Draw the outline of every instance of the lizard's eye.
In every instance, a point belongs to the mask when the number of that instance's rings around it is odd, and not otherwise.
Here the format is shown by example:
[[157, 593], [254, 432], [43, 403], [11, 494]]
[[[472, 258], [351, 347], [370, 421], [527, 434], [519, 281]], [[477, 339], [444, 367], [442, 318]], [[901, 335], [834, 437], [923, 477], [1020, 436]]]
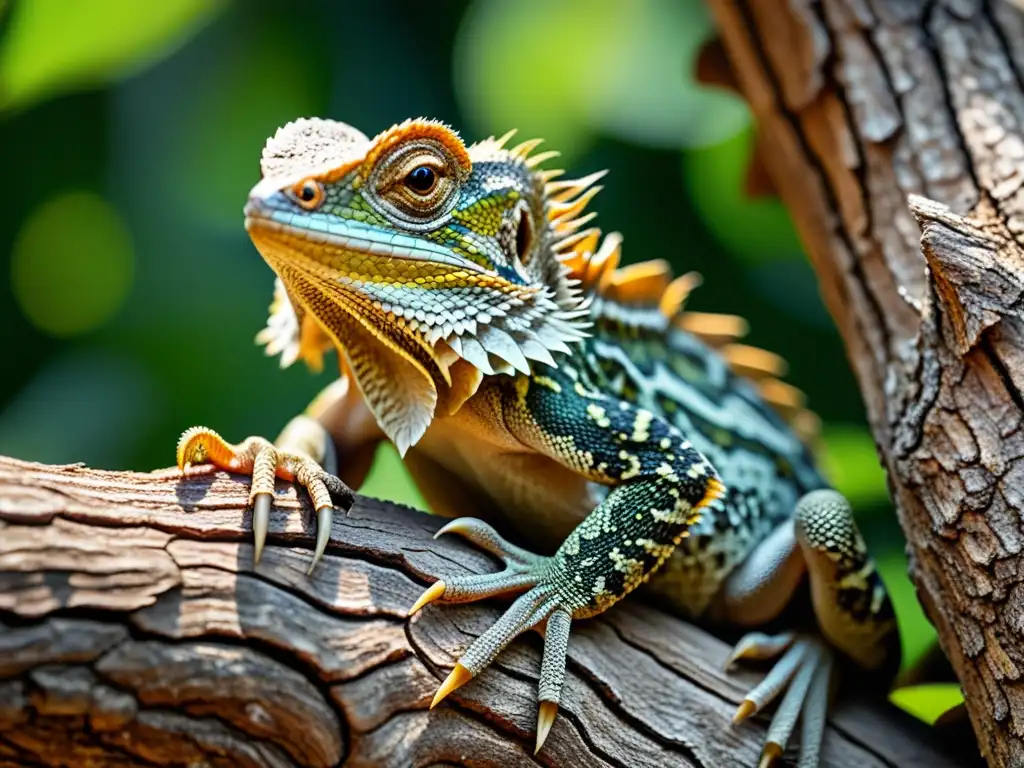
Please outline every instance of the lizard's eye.
[[306, 179], [294, 185], [290, 190], [290, 195], [296, 203], [307, 210], [313, 211], [320, 207], [324, 200], [325, 194], [323, 185], [317, 181], [310, 179]]
[[455, 160], [444, 148], [430, 141], [401, 147], [383, 159], [370, 177], [369, 184], [372, 191], [370, 201], [382, 208], [384, 212], [413, 227], [427, 227], [451, 209], [458, 186], [459, 169]]
[[405, 179], [405, 185], [415, 193], [422, 195], [428, 195], [436, 186], [438, 182], [438, 175], [433, 168], [426, 165], [420, 165], [409, 172]]

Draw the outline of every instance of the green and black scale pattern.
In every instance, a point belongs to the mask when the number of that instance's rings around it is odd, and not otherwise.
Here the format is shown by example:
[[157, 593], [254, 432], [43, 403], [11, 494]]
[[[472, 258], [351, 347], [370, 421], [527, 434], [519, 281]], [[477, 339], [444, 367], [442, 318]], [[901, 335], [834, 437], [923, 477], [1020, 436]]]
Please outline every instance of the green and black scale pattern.
[[521, 376], [508, 388], [503, 408], [511, 429], [559, 456], [578, 473], [612, 488], [601, 504], [567, 537], [552, 559], [549, 572], [561, 598], [577, 618], [597, 614], [638, 586], [666, 559], [700, 516], [700, 510], [719, 495], [722, 487], [714, 469], [675, 427], [655, 413], [603, 392], [567, 359], [556, 369], [541, 365], [532, 377]]
[[[732, 570], [781, 523], [792, 518], [799, 498], [811, 490], [828, 487], [810, 453], [785, 422], [760, 396], [749, 382], [731, 372], [721, 356], [696, 338], [671, 326], [658, 310], [619, 306], [599, 299], [593, 305], [594, 334], [559, 366], [563, 376], [569, 377], [577, 403], [559, 406], [573, 414], [571, 423], [560, 426], [590, 451], [596, 451], [586, 410], [590, 402], [576, 390], [599, 393], [613, 406], [604, 409], [629, 421], [637, 411], [652, 414], [651, 423], [682, 438], [710, 463], [726, 487], [726, 494], [702, 510], [652, 583], [652, 587], [686, 614], [701, 615]], [[633, 445], [630, 450], [655, 465], [664, 460], [664, 451], [653, 434], [645, 446]], [[542, 383], [553, 374], [534, 378]]]

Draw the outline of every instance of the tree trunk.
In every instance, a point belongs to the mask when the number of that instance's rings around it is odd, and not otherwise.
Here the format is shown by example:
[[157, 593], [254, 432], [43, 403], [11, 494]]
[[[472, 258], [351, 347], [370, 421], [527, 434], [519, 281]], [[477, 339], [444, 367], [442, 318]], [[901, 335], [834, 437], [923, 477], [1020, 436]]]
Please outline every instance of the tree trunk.
[[752, 106], [767, 153], [763, 159], [797, 225], [817, 271], [824, 296], [846, 342], [908, 542], [912, 579], [965, 691], [967, 707], [982, 750], [991, 765], [1024, 765], [1024, 564], [1021, 513], [1024, 508], [1024, 249], [1024, 79], [1024, 15], [1006, 0], [820, 0], [709, 0], [740, 87]]
[[[486, 672], [430, 712], [427, 703], [461, 651], [498, 616], [494, 601], [468, 606], [429, 606], [411, 621], [404, 614], [434, 575], [494, 570], [491, 559], [453, 537], [431, 538], [443, 520], [360, 496], [350, 515], [335, 521], [328, 553], [309, 578], [312, 510], [288, 485], [279, 487], [263, 562], [253, 568], [247, 479], [206, 471], [184, 479], [174, 471], [140, 474], [92, 471], [79, 466], [54, 467], [0, 459], [0, 765], [34, 765], [407, 766], [435, 765], [512, 766], [524, 765], [735, 766], [756, 764], [764, 732], [763, 723], [730, 729], [730, 718], [757, 673], [720, 671], [729, 649], [722, 641], [634, 599], [574, 628], [562, 711], [540, 756], [532, 756], [539, 657], [536, 637], [516, 642]], [[824, 754], [827, 766], [951, 766], [957, 763], [939, 752], [930, 729], [886, 703], [843, 700], [827, 733]]]

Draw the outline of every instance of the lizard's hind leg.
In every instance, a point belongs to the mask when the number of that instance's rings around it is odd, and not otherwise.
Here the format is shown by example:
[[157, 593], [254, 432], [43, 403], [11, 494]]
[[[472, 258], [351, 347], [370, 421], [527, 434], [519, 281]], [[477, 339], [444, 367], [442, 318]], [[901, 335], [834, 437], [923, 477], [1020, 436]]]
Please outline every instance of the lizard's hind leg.
[[729, 661], [742, 658], [770, 659], [785, 651], [779, 660], [757, 686], [747, 693], [734, 717], [734, 723], [740, 723], [766, 707], [785, 691], [781, 701], [772, 718], [762, 752], [759, 766], [770, 766], [783, 754], [799, 718], [801, 722], [801, 749], [799, 767], [817, 768], [826, 717], [834, 653], [818, 638], [810, 636], [795, 637], [790, 633], [774, 636], [752, 633], [741, 640]]
[[886, 591], [855, 522], [851, 508], [846, 498], [834, 490], [819, 490], [806, 494], [798, 503], [794, 519], [795, 535], [806, 562], [815, 617], [822, 633], [829, 642], [864, 669], [895, 672], [899, 665], [900, 649], [894, 612]]
[[[726, 584], [725, 604], [730, 618], [738, 624], [748, 617], [747, 607], [758, 602], [763, 610], [767, 596], [780, 611], [803, 572], [807, 572], [815, 618], [822, 637], [797, 636], [792, 633], [770, 636], [755, 631], [741, 639], [728, 661], [782, 657], [760, 683], [746, 695], [733, 720], [738, 723], [761, 710], [786, 691], [772, 719], [760, 764], [769, 766], [784, 752], [797, 722], [801, 720], [801, 752], [799, 766], [809, 768], [817, 767], [825, 725], [836, 649], [868, 671], [894, 669], [898, 665], [899, 651], [892, 608], [853, 518], [851, 507], [842, 495], [832, 490], [819, 490], [806, 494], [797, 505], [791, 527], [771, 535]], [[766, 613], [759, 620], [772, 618]]]

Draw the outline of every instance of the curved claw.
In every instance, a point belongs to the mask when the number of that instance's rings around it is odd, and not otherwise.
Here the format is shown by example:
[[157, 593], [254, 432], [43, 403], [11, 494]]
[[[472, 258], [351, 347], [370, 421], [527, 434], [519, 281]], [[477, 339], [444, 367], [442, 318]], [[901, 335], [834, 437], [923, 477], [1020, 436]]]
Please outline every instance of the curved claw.
[[270, 493], [260, 493], [255, 495], [253, 507], [254, 556], [254, 564], [259, 564], [266, 540], [269, 523], [269, 515], [274, 495]]
[[558, 703], [551, 701], [541, 701], [538, 713], [535, 755], [539, 752], [546, 740], [557, 715], [558, 707]]
[[446, 585], [443, 580], [438, 580], [426, 590], [417, 600], [407, 613], [407, 617], [411, 617], [425, 606], [444, 596]]
[[766, 660], [775, 658], [788, 649], [796, 639], [793, 632], [771, 635], [759, 632], [751, 632], [744, 636], [735, 646], [723, 665], [723, 669], [727, 670], [739, 660]]
[[333, 513], [333, 506], [325, 506], [317, 509], [317, 539], [313, 558], [309, 568], [306, 575], [310, 575], [323, 555], [330, 538]]
[[456, 518], [447, 523], [435, 532], [432, 539], [436, 540], [443, 535], [450, 533], [464, 533], [468, 528], [466, 521], [471, 520], [478, 522], [473, 518]]
[[757, 768], [770, 768], [783, 753], [783, 749], [773, 742], [765, 745]]
[[470, 517], [453, 519], [437, 531], [434, 535], [435, 539], [445, 534], [454, 533], [504, 561], [508, 565], [528, 566], [537, 562], [539, 557], [507, 541], [489, 524], [479, 519]]
[[435, 694], [430, 705], [430, 709], [434, 708], [453, 691], [459, 688], [472, 679], [473, 675], [469, 670], [460, 663], [456, 663], [452, 671], [443, 682]]
[[757, 708], [756, 704], [752, 701], [748, 699], [744, 699], [733, 716], [732, 722], [735, 726], [743, 722], [749, 717], [756, 712]]

